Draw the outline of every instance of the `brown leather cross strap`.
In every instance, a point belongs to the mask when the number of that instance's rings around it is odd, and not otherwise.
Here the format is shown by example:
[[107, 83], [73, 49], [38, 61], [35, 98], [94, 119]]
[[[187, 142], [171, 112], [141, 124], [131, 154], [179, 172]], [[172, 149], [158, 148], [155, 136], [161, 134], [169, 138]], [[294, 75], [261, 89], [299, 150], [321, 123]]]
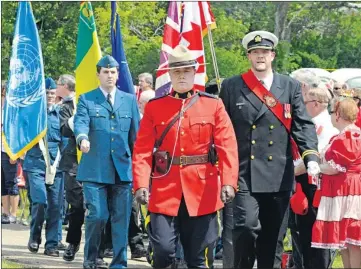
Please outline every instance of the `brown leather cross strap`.
[[173, 159], [172, 164], [177, 165], [186, 165], [197, 164], [201, 164], [208, 163], [209, 161], [208, 153], [204, 155], [200, 155], [186, 156], [175, 156]]

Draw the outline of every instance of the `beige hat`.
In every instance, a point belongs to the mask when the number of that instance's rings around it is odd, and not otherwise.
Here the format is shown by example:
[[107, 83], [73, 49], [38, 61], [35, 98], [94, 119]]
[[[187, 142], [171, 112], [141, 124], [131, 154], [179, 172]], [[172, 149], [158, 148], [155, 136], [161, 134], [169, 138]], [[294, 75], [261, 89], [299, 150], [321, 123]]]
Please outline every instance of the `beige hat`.
[[204, 64], [199, 64], [196, 59], [196, 58], [188, 48], [182, 45], [177, 45], [173, 50], [171, 54], [169, 54], [168, 61], [168, 67], [156, 69], [159, 70], [167, 70], [180, 68], [191, 67], [195, 67], [201, 65], [206, 65]]

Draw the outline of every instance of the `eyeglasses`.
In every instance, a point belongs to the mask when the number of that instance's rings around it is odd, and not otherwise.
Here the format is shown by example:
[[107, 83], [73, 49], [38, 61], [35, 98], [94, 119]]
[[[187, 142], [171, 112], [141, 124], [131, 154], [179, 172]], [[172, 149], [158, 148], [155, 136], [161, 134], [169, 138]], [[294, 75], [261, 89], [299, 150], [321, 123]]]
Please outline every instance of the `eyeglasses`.
[[320, 102], [316, 100], [309, 100], [311, 101], [306, 101], [304, 102], [306, 106], [308, 103], [316, 102]]

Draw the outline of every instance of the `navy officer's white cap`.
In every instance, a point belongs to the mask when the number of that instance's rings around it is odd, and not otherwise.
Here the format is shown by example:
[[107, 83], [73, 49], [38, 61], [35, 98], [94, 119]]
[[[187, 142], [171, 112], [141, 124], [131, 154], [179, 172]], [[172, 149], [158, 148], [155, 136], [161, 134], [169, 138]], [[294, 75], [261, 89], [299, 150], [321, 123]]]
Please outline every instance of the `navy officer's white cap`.
[[243, 46], [247, 51], [248, 52], [254, 49], [267, 49], [272, 50], [277, 46], [278, 42], [278, 38], [272, 33], [265, 31], [254, 31], [249, 33], [243, 38], [242, 43]]

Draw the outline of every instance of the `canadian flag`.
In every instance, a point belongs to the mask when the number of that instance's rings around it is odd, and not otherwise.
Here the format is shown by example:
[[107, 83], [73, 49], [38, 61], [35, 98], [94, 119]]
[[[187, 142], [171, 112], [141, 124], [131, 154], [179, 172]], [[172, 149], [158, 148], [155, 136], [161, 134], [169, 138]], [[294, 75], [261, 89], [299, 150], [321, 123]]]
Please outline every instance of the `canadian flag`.
[[[160, 57], [160, 69], [168, 67], [168, 56], [177, 45], [181, 44], [187, 47], [195, 56], [199, 64], [205, 63], [203, 37], [207, 34], [208, 30], [207, 26], [210, 25], [211, 29], [216, 28], [214, 17], [208, 2], [169, 2], [168, 14], [165, 26], [162, 47]], [[169, 75], [167, 70], [158, 70], [156, 74], [156, 84], [155, 86], [156, 96], [161, 96], [168, 93], [171, 89], [171, 84]], [[196, 72], [194, 89], [201, 90], [205, 90], [206, 74], [206, 65], [199, 65]]]

